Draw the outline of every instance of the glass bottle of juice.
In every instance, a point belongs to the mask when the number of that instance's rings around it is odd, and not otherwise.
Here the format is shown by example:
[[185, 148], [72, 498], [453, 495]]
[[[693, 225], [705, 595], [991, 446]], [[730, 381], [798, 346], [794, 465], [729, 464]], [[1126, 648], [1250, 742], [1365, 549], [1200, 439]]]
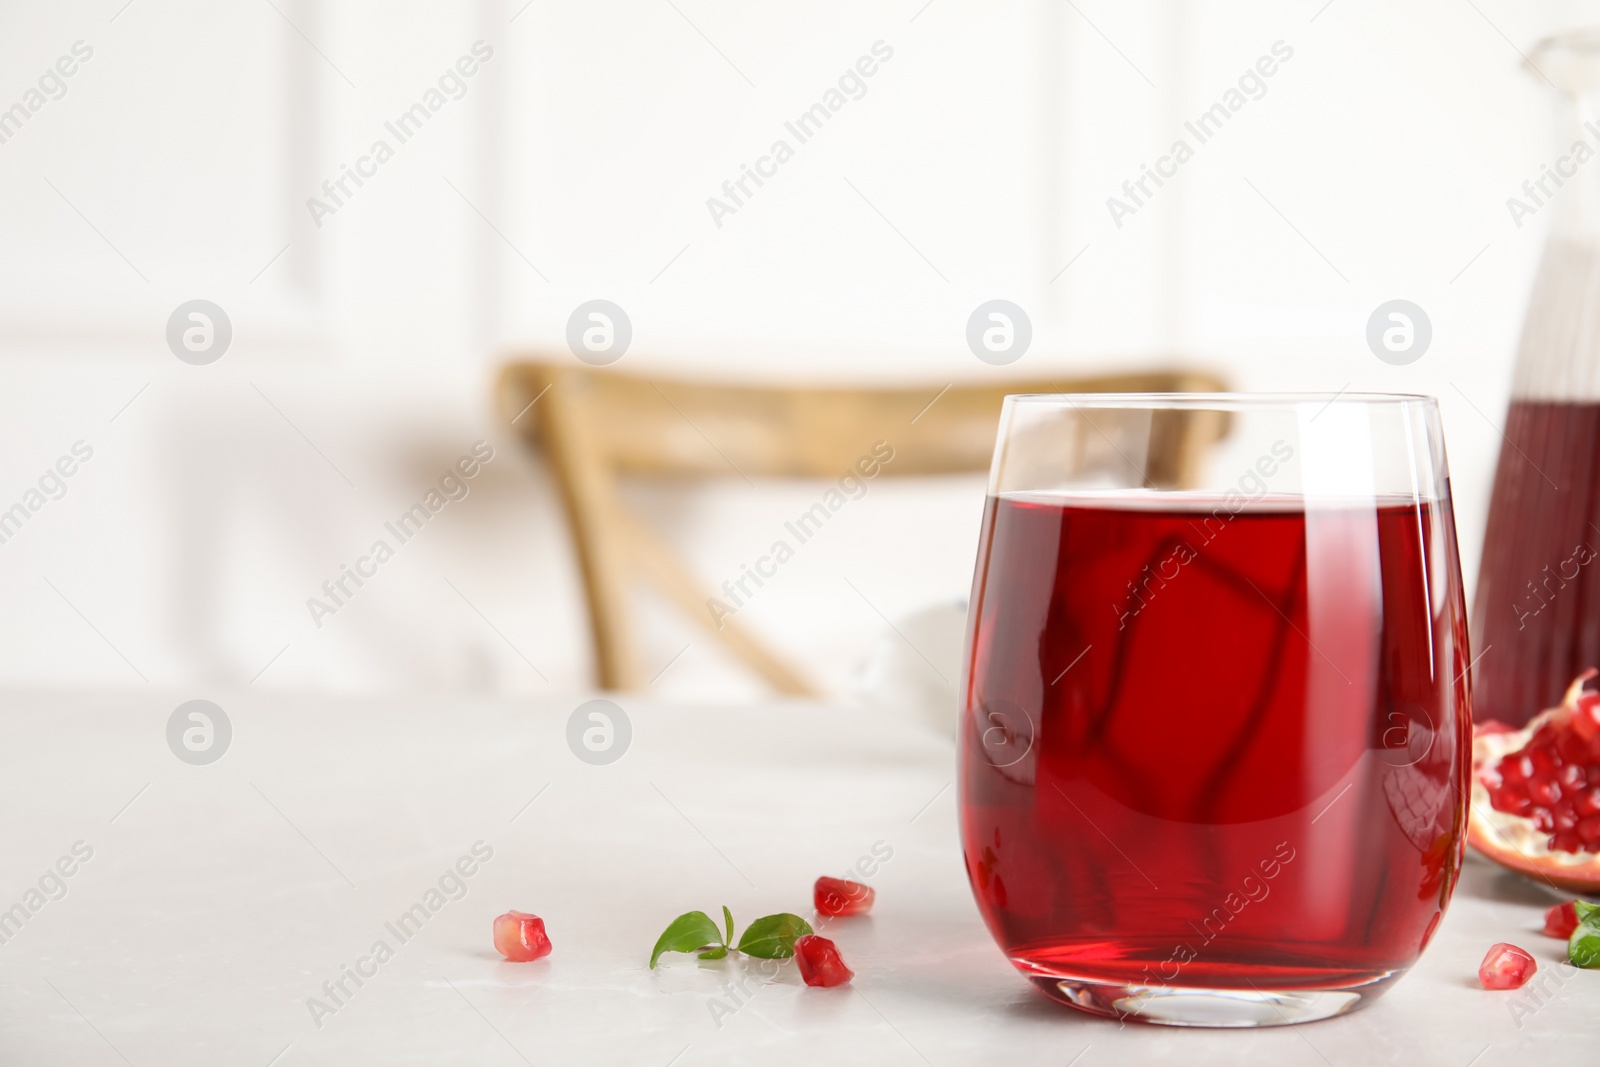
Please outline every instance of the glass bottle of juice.
[[1600, 667], [1600, 30], [1559, 34], [1540, 43], [1529, 55], [1531, 73], [1560, 90], [1561, 112], [1555, 161], [1524, 189], [1512, 211], [1552, 212], [1551, 227], [1524, 324], [1502, 446], [1495, 477], [1472, 619], [1473, 646], [1479, 659], [1474, 671], [1474, 718], [1520, 725], [1543, 709], [1558, 704], [1567, 685], [1588, 667]]

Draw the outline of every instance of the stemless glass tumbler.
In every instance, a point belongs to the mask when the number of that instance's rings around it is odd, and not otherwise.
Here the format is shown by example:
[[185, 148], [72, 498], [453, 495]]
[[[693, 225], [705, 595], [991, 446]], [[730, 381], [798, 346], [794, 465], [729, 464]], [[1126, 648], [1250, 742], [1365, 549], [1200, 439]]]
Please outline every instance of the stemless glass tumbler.
[[1436, 929], [1456, 882], [1463, 851], [1471, 737], [1466, 621], [1445, 455], [1436, 401], [1409, 395], [1068, 394], [1007, 397], [994, 457], [975, 577], [962, 688], [960, 803], [964, 858], [980, 911], [1007, 958], [1051, 997], [1090, 1012], [1176, 1025], [1257, 1026], [1310, 1021], [1352, 1010], [1378, 994], [1414, 964]]

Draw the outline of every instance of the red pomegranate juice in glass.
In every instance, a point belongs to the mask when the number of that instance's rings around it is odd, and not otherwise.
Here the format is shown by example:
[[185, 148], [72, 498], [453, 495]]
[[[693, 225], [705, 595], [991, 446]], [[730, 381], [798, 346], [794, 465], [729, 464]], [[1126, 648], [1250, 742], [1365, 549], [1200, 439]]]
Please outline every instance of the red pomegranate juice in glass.
[[968, 874], [983, 918], [1007, 957], [1049, 995], [1090, 1010], [1193, 1025], [1259, 1025], [1333, 1015], [1376, 993], [1412, 964], [1437, 927], [1460, 865], [1468, 746], [1464, 615], [1448, 495], [1272, 493], [1266, 473], [1298, 463], [1298, 451], [1322, 446], [1266, 440], [1243, 490], [1004, 489], [988, 499], [974, 587], [961, 738], [961, 826]]

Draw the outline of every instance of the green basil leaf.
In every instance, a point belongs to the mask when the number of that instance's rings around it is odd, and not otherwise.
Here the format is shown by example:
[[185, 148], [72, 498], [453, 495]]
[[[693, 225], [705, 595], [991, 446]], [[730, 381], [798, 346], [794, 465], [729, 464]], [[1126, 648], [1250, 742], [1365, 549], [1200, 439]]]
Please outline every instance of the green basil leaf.
[[649, 966], [653, 968], [662, 954], [666, 952], [693, 952], [709, 945], [720, 945], [722, 941], [718, 926], [703, 911], [692, 911], [679, 916], [665, 930], [656, 943], [651, 955]]
[[720, 959], [726, 957], [728, 953], [729, 949], [722, 944], [699, 953], [697, 958], [704, 960], [709, 960]]
[[1600, 968], [1600, 927], [1582, 922], [1574, 931], [1570, 938], [1568, 948], [1570, 963], [1581, 968]]
[[1576, 899], [1573, 904], [1579, 924], [1585, 923], [1600, 926], [1600, 904], [1589, 903]]
[[726, 926], [726, 936], [724, 940], [724, 944], [732, 944], [734, 935], [734, 922], [730, 911], [726, 905], [722, 905], [722, 909], [724, 914]]
[[794, 953], [794, 943], [799, 937], [812, 934], [812, 928], [805, 919], [790, 913], [780, 913], [759, 918], [751, 923], [744, 932], [737, 947], [740, 951], [757, 958], [778, 959], [791, 957]]

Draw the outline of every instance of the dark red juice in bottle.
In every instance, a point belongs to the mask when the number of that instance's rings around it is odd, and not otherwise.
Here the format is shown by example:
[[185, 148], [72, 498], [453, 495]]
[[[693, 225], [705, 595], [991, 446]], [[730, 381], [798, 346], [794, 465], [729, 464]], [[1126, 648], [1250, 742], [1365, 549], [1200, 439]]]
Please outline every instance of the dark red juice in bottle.
[[1474, 718], [1521, 726], [1542, 710], [1557, 705], [1569, 684], [1586, 669], [1600, 666], [1600, 452], [1600, 264], [1600, 241], [1594, 235], [1600, 188], [1574, 189], [1544, 251], [1523, 327], [1491, 500], [1472, 617], [1474, 648]]
[[1519, 726], [1543, 709], [1559, 704], [1568, 685], [1587, 668], [1600, 665], [1600, 487], [1600, 404], [1556, 401], [1512, 400], [1494, 486], [1473, 613], [1473, 635], [1479, 658], [1475, 668], [1474, 715], [1478, 721], [1496, 720]]

